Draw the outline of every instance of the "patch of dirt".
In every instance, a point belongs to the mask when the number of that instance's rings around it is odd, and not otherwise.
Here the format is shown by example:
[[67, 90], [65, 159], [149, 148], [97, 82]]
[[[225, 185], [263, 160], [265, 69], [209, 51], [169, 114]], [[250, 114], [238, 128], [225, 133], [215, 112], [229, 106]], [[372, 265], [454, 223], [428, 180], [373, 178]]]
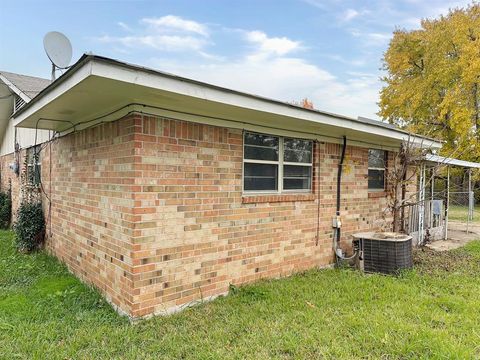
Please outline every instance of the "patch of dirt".
[[480, 263], [478, 259], [470, 253], [464, 249], [457, 249], [450, 251], [437, 251], [425, 246], [426, 247], [415, 248], [413, 254], [415, 268], [421, 273], [426, 273], [430, 274], [435, 273], [445, 274], [445, 272], [453, 273], [454, 272], [460, 272], [478, 275], [480, 271]]
[[471, 223], [467, 225], [468, 224], [464, 222], [454, 221], [449, 221], [449, 231], [454, 231], [467, 232], [467, 228], [468, 228], [468, 232], [474, 235], [479, 235], [480, 237], [480, 224], [478, 223]]

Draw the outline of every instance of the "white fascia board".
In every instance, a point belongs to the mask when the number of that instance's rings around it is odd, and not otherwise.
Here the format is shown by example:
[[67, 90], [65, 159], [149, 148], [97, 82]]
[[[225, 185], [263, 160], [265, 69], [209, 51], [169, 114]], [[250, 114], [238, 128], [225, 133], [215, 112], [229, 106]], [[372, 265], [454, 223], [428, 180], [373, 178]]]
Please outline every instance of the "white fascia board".
[[418, 135], [412, 134], [403, 134], [402, 142], [403, 141], [409, 143], [415, 147], [423, 149], [439, 150], [442, 147], [443, 143], [432, 139], [422, 137]]
[[0, 80], [6, 84], [9, 88], [23, 100], [27, 103], [31, 101], [31, 98], [29, 97], [17, 87], [10, 81], [4, 76], [0, 73]]
[[204, 86], [200, 84], [188, 82], [154, 73], [128, 68], [113, 64], [96, 61], [93, 61], [92, 74], [97, 76], [162, 90], [211, 101], [254, 110], [301, 119], [321, 124], [332, 125], [341, 128], [367, 133], [400, 141], [410, 141], [419, 146], [437, 149], [441, 147], [441, 143], [428, 139], [410, 135], [404, 132], [364, 123], [352, 118], [331, 116], [318, 112], [308, 111], [262, 99], [227, 91], [213, 87]]
[[13, 125], [16, 126], [22, 121], [27, 118], [31, 116], [37, 111], [61, 95], [69, 90], [92, 74], [92, 62], [87, 62], [74, 73], [46, 94], [38, 99], [36, 102], [31, 104], [32, 106], [27, 109], [17, 116], [13, 116], [15, 120]]
[[428, 163], [429, 162], [435, 163], [439, 165], [446, 165], [462, 167], [467, 168], [480, 168], [480, 163], [466, 161], [458, 159], [439, 156], [437, 155], [426, 155], [425, 159]]

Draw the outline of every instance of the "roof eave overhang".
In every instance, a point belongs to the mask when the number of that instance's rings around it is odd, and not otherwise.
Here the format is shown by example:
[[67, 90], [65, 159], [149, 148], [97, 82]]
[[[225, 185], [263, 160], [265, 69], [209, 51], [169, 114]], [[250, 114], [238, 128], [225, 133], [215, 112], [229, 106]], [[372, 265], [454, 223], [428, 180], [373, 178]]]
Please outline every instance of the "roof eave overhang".
[[454, 158], [446, 157], [435, 155], [430, 154], [425, 156], [425, 162], [430, 165], [437, 166], [450, 166], [466, 168], [475, 169], [480, 169], [480, 163], [467, 161]]
[[[85, 55], [64, 75], [55, 81], [28, 104], [14, 115], [15, 126], [21, 127], [40, 128], [61, 131], [72, 128], [78, 130], [83, 127], [75, 125], [87, 122], [90, 127], [95, 121], [87, 121], [98, 117], [98, 121], [106, 121], [120, 119], [122, 114], [135, 111], [147, 111], [166, 116], [174, 112], [183, 113], [183, 118], [188, 115], [186, 120], [210, 123], [221, 126], [227, 126], [229, 122], [243, 123], [243, 129], [248, 124], [254, 127], [258, 125], [259, 129], [273, 125], [279, 130], [292, 131], [308, 128], [312, 135], [318, 131], [317, 137], [327, 136], [326, 132], [331, 132], [335, 138], [341, 139], [342, 134], [354, 142], [362, 143], [362, 138], [368, 138], [370, 144], [386, 144], [386, 147], [394, 147], [403, 141], [409, 140], [419, 147], [437, 149], [441, 147], [441, 143], [435, 140], [409, 134], [403, 131], [373, 124], [361, 122], [355, 119], [306, 109], [276, 101], [234, 91], [175, 76], [137, 67], [107, 59], [89, 55]], [[85, 111], [89, 91], [92, 99], [90, 112]], [[61, 109], [63, 99], [70, 99], [69, 110]], [[95, 94], [95, 89], [103, 86], [103, 92]], [[214, 114], [223, 114], [216, 121]], [[116, 97], [108, 93], [110, 88], [110, 93], [119, 92]], [[184, 111], [189, 105], [193, 111]], [[46, 118], [50, 113], [56, 117]], [[170, 98], [171, 105], [165, 106]], [[79, 101], [73, 101], [76, 95]], [[102, 95], [105, 101], [101, 102]]]
[[22, 91], [14, 84], [7, 78], [2, 74], [0, 72], [0, 81], [1, 81], [6, 85], [18, 96], [27, 103], [32, 99]]

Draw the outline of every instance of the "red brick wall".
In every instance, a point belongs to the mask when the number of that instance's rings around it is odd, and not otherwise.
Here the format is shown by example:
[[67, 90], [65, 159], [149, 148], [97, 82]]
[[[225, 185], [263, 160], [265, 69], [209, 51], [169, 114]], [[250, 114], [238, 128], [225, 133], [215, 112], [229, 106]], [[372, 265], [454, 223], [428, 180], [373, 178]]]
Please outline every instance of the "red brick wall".
[[[136, 169], [139, 174], [137, 181], [140, 190], [135, 193], [136, 217], [133, 241], [136, 250], [133, 261], [134, 277], [134, 316], [175, 310], [186, 303], [227, 292], [229, 284], [239, 284], [267, 277], [276, 277], [317, 266], [325, 266], [333, 262], [332, 241], [332, 218], [335, 214], [337, 168], [341, 149], [339, 145], [319, 143], [315, 145], [314, 184], [320, 183], [314, 194], [242, 197], [242, 131], [170, 120], [144, 117], [141, 121], [140, 132], [136, 134]], [[384, 195], [370, 196], [367, 188], [368, 150], [349, 146], [346, 152], [346, 162], [342, 186], [342, 214], [344, 239], [349, 239], [351, 232], [379, 228], [386, 203]], [[318, 245], [316, 240], [318, 215], [320, 219]], [[318, 159], [321, 168], [318, 174]], [[318, 206], [318, 189], [320, 202]]]
[[[314, 194], [255, 196], [242, 196], [242, 131], [179, 121], [133, 115], [127, 118], [68, 135], [49, 144], [42, 150], [42, 182], [48, 197], [43, 197], [47, 221], [48, 249], [64, 261], [77, 276], [99, 288], [116, 307], [134, 317], [174, 311], [191, 302], [216, 296], [228, 291], [229, 284], [241, 284], [259, 279], [283, 276], [309, 268], [328, 265], [333, 262], [332, 239], [332, 218], [335, 214], [337, 169], [341, 147], [334, 144], [314, 143]], [[342, 246], [347, 249], [352, 232], [380, 228], [386, 204], [385, 193], [368, 193], [368, 149], [347, 146], [342, 186]], [[5, 186], [4, 168], [9, 156], [1, 158], [2, 173], [1, 186]]]
[[47, 248], [68, 265], [77, 276], [100, 289], [109, 301], [125, 313], [130, 313], [132, 304], [132, 244], [134, 209], [135, 172], [133, 168], [134, 158], [134, 119], [127, 118], [68, 135], [53, 142], [42, 151], [42, 181], [46, 193], [51, 200], [51, 215], [49, 215], [49, 200], [44, 196], [44, 203], [47, 220]]

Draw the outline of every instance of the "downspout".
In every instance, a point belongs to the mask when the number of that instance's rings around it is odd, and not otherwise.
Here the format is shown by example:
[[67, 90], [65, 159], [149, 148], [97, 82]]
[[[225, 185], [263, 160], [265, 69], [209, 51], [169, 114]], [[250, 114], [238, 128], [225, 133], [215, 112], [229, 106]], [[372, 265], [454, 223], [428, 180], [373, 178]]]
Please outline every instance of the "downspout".
[[356, 256], [356, 252], [350, 257], [345, 257], [340, 247], [341, 233], [341, 217], [340, 219], [341, 211], [340, 212], [341, 204], [341, 188], [342, 174], [344, 163], [346, 148], [347, 144], [347, 140], [346, 136], [343, 136], [343, 140], [341, 156], [340, 161], [338, 167], [337, 177], [337, 181], [336, 208], [336, 215], [332, 223], [334, 230], [334, 248], [335, 254], [338, 259], [347, 260], [354, 258]]
[[347, 141], [346, 136], [343, 136], [343, 142], [341, 155], [340, 162], [338, 166], [337, 183], [337, 188], [336, 209], [336, 217], [340, 216], [341, 196], [341, 180], [343, 168], [346, 149], [346, 145]]
[[317, 247], [319, 243], [320, 227], [320, 159], [320, 143], [317, 139], [315, 142], [315, 147], [314, 156], [317, 156], [317, 166], [316, 181], [315, 185], [317, 193], [317, 220], [316, 239], [315, 244]]

